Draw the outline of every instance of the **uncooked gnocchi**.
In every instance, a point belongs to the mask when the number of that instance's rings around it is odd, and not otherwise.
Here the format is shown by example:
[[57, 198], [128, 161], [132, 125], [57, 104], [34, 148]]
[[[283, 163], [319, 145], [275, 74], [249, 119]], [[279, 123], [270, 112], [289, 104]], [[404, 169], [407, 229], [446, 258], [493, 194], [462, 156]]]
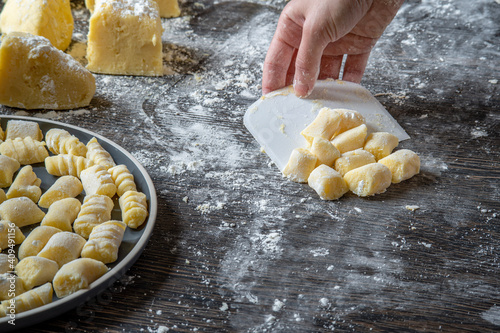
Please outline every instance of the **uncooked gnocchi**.
[[93, 166], [86, 169], [81, 172], [80, 177], [84, 189], [87, 196], [94, 195], [94, 194], [105, 195], [111, 198], [116, 194], [116, 186], [110, 174], [105, 167], [99, 164]]
[[82, 249], [85, 243], [86, 242], [84, 238], [74, 233], [68, 232], [60, 232], [53, 235], [48, 241], [44, 248], [39, 252], [37, 256], [53, 260], [61, 267], [65, 264], [79, 257]]
[[53, 294], [52, 283], [46, 283], [46, 284], [31, 290], [23, 293], [15, 297], [13, 303], [8, 300], [0, 302], [0, 317], [5, 317], [8, 313], [10, 304], [14, 304], [14, 313], [19, 313], [27, 311], [41, 306], [50, 303], [52, 300]]
[[110, 173], [113, 180], [117, 188], [117, 192], [118, 196], [122, 196], [125, 192], [130, 191], [138, 191], [134, 180], [134, 176], [132, 174], [128, 169], [126, 165], [122, 164], [111, 168], [107, 171]]
[[69, 175], [74, 176], [79, 178], [82, 171], [94, 164], [93, 161], [81, 156], [79, 156], [68, 154], [59, 154], [59, 155], [47, 157], [45, 160], [45, 166], [49, 174], [56, 176], [60, 176]]
[[45, 246], [51, 237], [57, 233], [61, 232], [60, 229], [49, 226], [39, 226], [32, 230], [20, 246], [18, 252], [18, 259], [22, 260], [27, 257], [32, 256], [36, 256]]
[[87, 147], [75, 136], [71, 135], [68, 131], [61, 129], [53, 128], [46, 133], [46, 138], [47, 146], [52, 153], [57, 154], [68, 154], [85, 157], [87, 152]]
[[86, 158], [92, 160], [94, 164], [98, 164], [104, 166], [107, 170], [112, 167], [116, 165], [112, 157], [100, 144], [94, 136], [86, 145], [87, 151]]
[[77, 218], [74, 222], [73, 226], [74, 232], [87, 240], [93, 228], [98, 225], [111, 219], [111, 213], [114, 206], [112, 199], [107, 196], [95, 194], [90, 196], [86, 196], [84, 199], [83, 204]]
[[88, 258], [79, 258], [68, 263], [62, 266], [56, 274], [53, 280], [54, 291], [56, 292], [57, 297], [62, 298], [68, 296], [77, 291], [83, 289], [88, 288], [90, 284], [106, 273], [108, 269], [106, 265], [100, 261]]
[[0, 187], [5, 188], [3, 187], [8, 187], [12, 184], [14, 173], [19, 169], [20, 165], [20, 164], [16, 159], [9, 157], [5, 155], [0, 155]]
[[9, 199], [17, 197], [27, 197], [36, 203], [39, 199], [42, 193], [42, 191], [40, 187], [41, 183], [41, 179], [38, 178], [31, 165], [26, 165], [19, 171], [15, 179], [7, 192], [6, 197]]
[[143, 224], [148, 216], [147, 199], [145, 194], [140, 192], [134, 191], [126, 191], [119, 199], [119, 203], [122, 213], [122, 219], [125, 224], [129, 227], [134, 229], [137, 228]]
[[63, 231], [72, 232], [72, 225], [79, 213], [81, 208], [81, 204], [79, 200], [75, 198], [64, 198], [53, 203], [49, 208], [47, 213], [41, 222], [41, 226], [49, 226], [57, 228]]
[[123, 238], [126, 226], [123, 222], [114, 220], [105, 222], [93, 228], [88, 240], [84, 246], [81, 253], [81, 257], [98, 260], [106, 264], [116, 261], [118, 257], [118, 251]]
[[0, 204], [0, 217], [5, 220], [12, 222], [21, 228], [21, 227], [41, 222], [45, 214], [33, 201], [26, 197], [15, 198], [9, 199]]
[[341, 118], [340, 114], [335, 110], [325, 107], [319, 110], [318, 114], [312, 123], [307, 126], [300, 134], [305, 137], [307, 141], [311, 143], [315, 137], [322, 138], [326, 140], [330, 140], [337, 129], [340, 122]]
[[30, 290], [34, 287], [41, 285], [48, 282], [51, 282], [59, 268], [58, 264], [54, 261], [49, 259], [36, 256], [31, 256], [25, 258], [19, 262], [15, 268], [15, 272], [22, 282], [25, 290]]
[[83, 187], [81, 181], [77, 177], [73, 176], [63, 176], [58, 178], [54, 183], [40, 198], [38, 205], [43, 208], [48, 208], [55, 202], [62, 199], [67, 198], [73, 198], [79, 195], [83, 191]]
[[30, 137], [26, 137], [24, 138], [8, 139], [0, 144], [0, 153], [3, 155], [8, 156], [18, 161], [21, 165], [25, 165], [39, 163], [44, 161], [49, 155], [44, 142], [34, 140]]
[[18, 226], [11, 222], [6, 220], [0, 220], [0, 252], [5, 249], [9, 248], [9, 237], [13, 236], [14, 244], [21, 244], [25, 240], [25, 236], [21, 231]]
[[314, 169], [317, 163], [317, 157], [307, 149], [303, 148], [297, 148], [292, 151], [290, 158], [288, 162], [283, 171], [283, 175], [289, 179], [295, 182], [302, 183], [306, 183], [308, 178], [310, 174]]
[[[13, 298], [18, 295], [22, 294], [26, 291], [24, 288], [21, 278], [15, 275], [11, 275], [10, 273], [4, 273], [0, 275], [0, 301], [7, 300]], [[0, 318], [1, 316], [1, 304], [0, 306]], [[11, 287], [14, 286], [14, 288]]]
[[37, 122], [21, 120], [8, 120], [5, 135], [5, 139], [10, 139], [31, 137], [34, 140], [38, 141], [42, 141], [43, 137], [43, 134]]

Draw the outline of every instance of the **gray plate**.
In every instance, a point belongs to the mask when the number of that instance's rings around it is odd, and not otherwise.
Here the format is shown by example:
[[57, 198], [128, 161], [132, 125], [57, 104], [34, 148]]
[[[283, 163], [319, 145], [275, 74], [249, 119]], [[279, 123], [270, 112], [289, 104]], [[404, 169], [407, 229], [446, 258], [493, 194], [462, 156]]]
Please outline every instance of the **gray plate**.
[[[37, 122], [44, 134], [52, 128], [65, 129], [86, 144], [92, 137], [96, 137], [102, 147], [110, 153], [117, 164], [125, 164], [133, 175], [139, 191], [145, 193], [147, 198], [149, 215], [147, 220], [140, 228], [135, 230], [127, 228], [120, 248], [117, 262], [106, 265], [110, 268], [107, 273], [90, 285], [88, 289], [81, 290], [61, 300], [54, 295], [53, 302], [38, 308], [15, 315], [15, 326], [8, 323], [9, 317], [0, 318], [0, 332], [10, 331], [36, 324], [59, 315], [81, 304], [101, 292], [122, 276], [138, 258], [144, 249], [152, 233], [157, 213], [157, 200], [155, 188], [147, 172], [132, 155], [115, 143], [93, 132], [74, 126], [54, 121], [29, 117], [13, 116], [1, 116], [0, 120], [1, 127], [5, 130], [8, 120], [14, 119]], [[34, 171], [42, 181], [41, 188], [44, 193], [58, 178], [47, 173], [43, 163], [32, 165]], [[116, 195], [114, 199], [115, 206], [112, 213], [112, 219], [121, 220], [121, 213]], [[26, 235], [39, 224], [22, 228], [22, 232]], [[83, 200], [83, 195], [79, 195], [78, 199]]]

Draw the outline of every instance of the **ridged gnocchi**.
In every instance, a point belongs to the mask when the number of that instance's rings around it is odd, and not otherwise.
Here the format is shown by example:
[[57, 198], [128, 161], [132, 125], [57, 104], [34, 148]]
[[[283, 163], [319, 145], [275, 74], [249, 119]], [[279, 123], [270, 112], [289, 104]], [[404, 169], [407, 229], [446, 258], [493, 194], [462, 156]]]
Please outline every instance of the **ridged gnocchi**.
[[30, 136], [25, 138], [8, 139], [0, 144], [0, 154], [10, 157], [18, 161], [21, 165], [25, 165], [39, 163], [44, 161], [49, 155], [44, 142], [33, 140]]
[[118, 251], [123, 238], [126, 226], [123, 222], [114, 220], [105, 222], [93, 228], [88, 240], [84, 246], [81, 253], [81, 257], [98, 260], [106, 264], [116, 261], [118, 257]]
[[125, 224], [129, 227], [134, 229], [137, 228], [143, 224], [148, 216], [147, 199], [145, 194], [140, 192], [134, 191], [126, 191], [119, 199], [119, 203], [122, 213], [122, 219]]
[[6, 316], [9, 312], [9, 305], [14, 304], [13, 312], [17, 314], [23, 312], [36, 308], [49, 303], [52, 301], [53, 293], [52, 283], [46, 283], [46, 284], [21, 294], [15, 297], [12, 303], [8, 300], [0, 302], [0, 317]]
[[57, 228], [61, 230], [70, 232], [73, 230], [72, 225], [79, 213], [81, 208], [81, 204], [79, 200], [75, 198], [64, 198], [53, 203], [49, 208], [47, 213], [41, 222], [41, 226], [51, 226]]
[[50, 151], [55, 154], [68, 154], [85, 157], [87, 152], [87, 148], [76, 136], [72, 135], [67, 131], [62, 129], [53, 128], [49, 130], [46, 134], [46, 139], [47, 146]]
[[21, 228], [21, 227], [41, 222], [45, 214], [33, 201], [26, 197], [15, 198], [9, 199], [0, 204], [0, 215], [2, 219], [12, 222]]
[[91, 166], [94, 165], [93, 161], [81, 156], [72, 155], [68, 154], [59, 154], [59, 155], [47, 157], [45, 160], [45, 166], [49, 174], [56, 176], [60, 176], [69, 175], [74, 176], [79, 178], [82, 171]]
[[118, 196], [122, 196], [125, 192], [130, 191], [137, 191], [137, 187], [134, 180], [134, 176], [132, 174], [128, 169], [126, 165], [122, 164], [111, 168], [107, 171], [110, 173], [113, 180], [117, 188], [117, 192]]
[[85, 243], [86, 242], [84, 238], [74, 233], [68, 232], [60, 232], [55, 234], [49, 239], [47, 243], [40, 252], [39, 252], [37, 256], [53, 260], [61, 267], [65, 264], [79, 257], [82, 249]]
[[74, 232], [87, 240], [93, 228], [98, 225], [111, 219], [111, 213], [114, 206], [112, 199], [107, 196], [95, 194], [90, 196], [86, 196], [77, 218], [74, 222], [73, 226]]
[[100, 144], [94, 136], [91, 140], [89, 140], [86, 146], [87, 150], [86, 158], [92, 160], [94, 164], [98, 164], [104, 166], [107, 170], [112, 167], [116, 165], [112, 157]]
[[40, 198], [38, 205], [43, 208], [48, 208], [55, 202], [62, 199], [67, 198], [73, 198], [77, 196], [82, 192], [83, 188], [81, 181], [77, 177], [67, 175], [69, 176], [63, 176], [57, 179], [54, 183]]
[[79, 258], [68, 263], [62, 266], [56, 274], [53, 280], [54, 291], [56, 292], [57, 297], [62, 298], [68, 296], [77, 291], [83, 289], [88, 288], [90, 284], [106, 273], [108, 269], [106, 265], [100, 261], [88, 258]]
[[5, 196], [9, 199], [17, 197], [27, 197], [36, 203], [39, 199], [42, 193], [40, 186], [42, 181], [38, 177], [34, 171], [31, 165], [26, 165], [19, 171], [11, 186]]
[[83, 187], [87, 196], [94, 195], [94, 194], [105, 195], [111, 198], [116, 194], [116, 186], [110, 174], [104, 166], [97, 164], [82, 171], [80, 175]]

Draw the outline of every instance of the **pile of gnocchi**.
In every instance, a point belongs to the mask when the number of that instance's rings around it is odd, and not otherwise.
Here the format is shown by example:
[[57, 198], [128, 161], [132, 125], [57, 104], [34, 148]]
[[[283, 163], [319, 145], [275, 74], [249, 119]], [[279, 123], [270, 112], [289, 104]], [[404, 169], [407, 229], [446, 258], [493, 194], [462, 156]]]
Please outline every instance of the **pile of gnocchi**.
[[392, 183], [397, 183], [410, 178], [419, 173], [420, 169], [420, 157], [414, 152], [407, 149], [401, 149], [393, 152], [400, 142], [397, 137], [387, 132], [374, 132], [369, 134], [364, 117], [358, 111], [345, 109], [331, 109], [327, 107], [320, 109], [315, 119], [300, 133], [308, 141], [308, 147], [294, 149], [283, 171], [283, 175], [294, 182], [306, 183], [324, 200], [337, 200], [350, 190], [361, 198], [385, 192]]
[[[125, 165], [117, 165], [111, 156], [94, 137], [85, 144], [64, 129], [52, 128], [45, 133], [45, 138], [37, 122], [21, 120], [8, 120], [5, 131], [0, 127], [0, 253], [0, 288], [0, 317], [22, 312], [44, 305], [52, 301], [54, 291], [58, 298], [62, 298], [88, 286], [108, 271], [107, 265], [117, 260], [119, 250], [126, 228], [138, 228], [146, 221], [148, 214], [147, 196], [138, 190], [132, 174]], [[43, 194], [40, 186], [42, 181], [34, 171], [32, 164], [43, 163], [48, 173], [58, 178]], [[111, 219], [115, 194], [118, 198], [122, 221]], [[23, 226], [31, 230], [26, 236], [22, 231]], [[75, 197], [84, 194], [83, 204]]]

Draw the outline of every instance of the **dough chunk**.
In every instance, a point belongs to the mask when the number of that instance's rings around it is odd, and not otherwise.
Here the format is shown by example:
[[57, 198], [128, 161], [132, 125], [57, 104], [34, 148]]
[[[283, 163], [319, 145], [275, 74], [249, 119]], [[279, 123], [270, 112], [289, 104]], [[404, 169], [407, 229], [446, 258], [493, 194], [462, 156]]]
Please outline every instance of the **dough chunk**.
[[94, 164], [98, 164], [104, 166], [108, 170], [116, 165], [112, 157], [100, 144], [94, 136], [86, 145], [87, 151], [86, 158], [92, 160]]
[[[13, 32], [2, 35], [2, 42], [0, 46], [0, 103], [12, 107], [27, 109], [51, 109], [60, 110], [71, 109], [88, 106], [96, 90], [95, 80], [94, 76], [72, 57], [52, 46], [46, 38], [19, 32]], [[16, 1], [8, 1], [12, 3]]]
[[134, 191], [126, 191], [119, 199], [119, 205], [121, 209], [122, 213], [122, 220], [128, 227], [133, 229], [137, 228], [143, 224], [146, 220], [148, 213], [147, 199], [145, 194], [140, 192]]
[[324, 164], [322, 164], [313, 170], [310, 175], [308, 179], [308, 185], [315, 190], [322, 200], [334, 200], [338, 199], [344, 195], [349, 189], [345, 181], [341, 175], [337, 171], [330, 167]]
[[[9, 273], [0, 274], [0, 301], [2, 301], [14, 298], [14, 297], [24, 293], [26, 291], [24, 288], [23, 283], [20, 277], [13, 275]], [[2, 317], [1, 312], [1, 304], [0, 307], [0, 317]], [[14, 286], [14, 288], [10, 287]]]
[[96, 226], [111, 219], [111, 214], [114, 204], [110, 197], [103, 195], [93, 194], [95, 195], [86, 196], [78, 216], [73, 225], [73, 228], [76, 233], [87, 239], [95, 226]]
[[118, 196], [122, 196], [125, 192], [130, 191], [137, 191], [137, 187], [134, 180], [134, 176], [132, 174], [128, 169], [126, 165], [122, 164], [109, 169], [108, 172], [110, 173], [113, 180], [117, 188], [117, 192]]
[[38, 223], [42, 220], [45, 214], [33, 201], [26, 197], [15, 198], [9, 199], [4, 202], [0, 205], [0, 215], [3, 220], [9, 221], [15, 224], [20, 228], [24, 226], [33, 224]]
[[74, 23], [69, 0], [18, 0], [14, 1], [10, 1], [6, 3], [0, 16], [0, 28], [2, 33], [19, 32], [24, 32], [45, 37], [57, 48], [63, 51], [67, 49], [71, 41], [74, 27]]
[[66, 198], [74, 198], [82, 192], [83, 188], [82, 184], [78, 178], [73, 176], [62, 176], [56, 180], [52, 186], [42, 195], [38, 203], [39, 206], [43, 208], [48, 208], [54, 203], [59, 200]]
[[309, 143], [312, 143], [313, 138], [317, 137], [322, 138], [326, 140], [330, 140], [335, 132], [336, 132], [340, 122], [341, 117], [338, 112], [329, 108], [325, 107], [319, 110], [318, 114], [312, 123], [307, 126], [301, 133], [302, 137], [303, 135]]
[[316, 165], [317, 166], [324, 164], [330, 167], [332, 167], [336, 159], [340, 157], [340, 153], [336, 147], [332, 145], [330, 141], [326, 139], [316, 137], [313, 140], [311, 145], [310, 150], [318, 159]]
[[303, 148], [295, 148], [292, 152], [288, 162], [283, 171], [283, 174], [289, 179], [295, 182], [302, 183], [306, 183], [308, 178], [310, 174], [314, 169], [317, 163], [317, 157], [307, 149]]
[[15, 304], [15, 308], [14, 313], [18, 314], [35, 308], [40, 307], [51, 302], [52, 301], [53, 293], [52, 284], [48, 282], [48, 283], [21, 294], [15, 297], [12, 303], [8, 300], [2, 301], [0, 304], [0, 317], [6, 316], [11, 310], [9, 308], [10, 304]]
[[363, 124], [359, 126], [346, 131], [341, 133], [331, 140], [332, 144], [339, 150], [341, 154], [350, 151], [363, 147], [367, 134], [367, 125]]
[[406, 149], [402, 149], [397, 151], [378, 161], [380, 163], [386, 166], [391, 170], [392, 176], [392, 183], [398, 183], [402, 181], [410, 178], [419, 173], [420, 169], [420, 159], [418, 155], [414, 152], [410, 150]]
[[351, 129], [359, 126], [365, 123], [365, 118], [358, 111], [347, 109], [335, 109], [341, 116], [340, 122], [338, 127], [332, 138], [339, 134]]
[[10, 139], [30, 137], [34, 140], [38, 141], [42, 141], [43, 137], [43, 134], [37, 122], [20, 120], [8, 120], [5, 135], [5, 139]]
[[94, 165], [93, 161], [81, 156], [72, 155], [68, 154], [59, 154], [59, 155], [47, 157], [45, 160], [45, 166], [49, 174], [56, 176], [60, 176], [69, 175], [74, 176], [79, 178], [82, 171], [90, 166]]
[[346, 152], [341, 155], [335, 162], [334, 169], [340, 173], [343, 177], [347, 172], [367, 164], [374, 163], [376, 162], [374, 156], [370, 153], [362, 149], [357, 149], [355, 150]]
[[[178, 17], [180, 14], [180, 9], [178, 4], [178, 0], [154, 0], [158, 3], [160, 16], [163, 18], [167, 18]], [[93, 12], [96, 0], [85, 0], [86, 7], [88, 8], [91, 13]]]
[[[45, 158], [49, 156], [48, 152], [45, 147], [45, 144], [46, 143], [34, 140], [30, 137], [24, 138], [8, 139], [0, 144], [0, 154], [10, 157], [17, 160], [21, 165], [25, 165], [38, 163], [43, 162]], [[0, 90], [1, 88], [1, 82], [0, 84]]]
[[59, 268], [58, 264], [52, 260], [36, 256], [31, 256], [26, 258], [25, 258], [19, 262], [15, 269], [16, 273], [21, 279], [25, 290], [30, 290], [34, 287], [41, 285], [48, 282], [51, 282], [57, 272]]
[[32, 166], [28, 165], [22, 168], [18, 173], [15, 179], [7, 192], [6, 197], [9, 199], [17, 197], [27, 197], [36, 203], [39, 199], [43, 191], [40, 189], [41, 181], [37, 176], [33, 170]]
[[391, 171], [386, 166], [379, 163], [372, 163], [360, 167], [350, 171], [345, 174], [344, 178], [352, 192], [361, 197], [371, 196], [377, 194], [385, 192], [391, 183]]
[[87, 149], [86, 145], [81, 142], [77, 137], [72, 135], [67, 131], [63, 129], [54, 128], [49, 130], [46, 134], [46, 138], [47, 146], [50, 151], [55, 154], [68, 154], [85, 157], [87, 153]]
[[21, 231], [18, 226], [11, 222], [6, 220], [0, 220], [0, 251], [7, 249], [9, 246], [9, 238], [13, 237], [15, 244], [21, 244], [25, 240], [25, 236]]
[[5, 138], [5, 134], [0, 124], [0, 143], [2, 143]]
[[90, 258], [101, 261], [106, 264], [116, 261], [118, 257], [118, 251], [123, 238], [124, 233], [126, 229], [126, 226], [122, 221], [111, 221], [105, 222], [95, 227], [92, 231], [87, 242], [84, 246], [81, 253], [81, 257], [86, 258]]
[[72, 225], [79, 213], [81, 208], [81, 204], [79, 200], [74, 198], [64, 198], [53, 203], [49, 208], [47, 213], [41, 223], [41, 226], [49, 226], [57, 228], [63, 231], [72, 232]]
[[117, 189], [115, 184], [110, 174], [104, 166], [97, 164], [82, 171], [80, 176], [86, 195], [89, 196], [96, 194], [105, 195], [111, 198], [115, 195]]
[[87, 67], [91, 72], [108, 74], [131, 75], [158, 76], [163, 75], [162, 28], [158, 4], [153, 0], [96, 0], [93, 13], [90, 19], [89, 28], [87, 52], [88, 63]]
[[62, 298], [70, 295], [79, 290], [88, 288], [92, 283], [106, 273], [108, 269], [106, 265], [100, 261], [88, 258], [79, 258], [66, 264], [58, 271], [53, 280], [54, 290], [56, 293], [57, 297]]
[[30, 256], [36, 256], [45, 246], [51, 237], [57, 233], [61, 232], [61, 230], [53, 227], [47, 226], [38, 226], [29, 233], [25, 240], [20, 246], [18, 252], [18, 256], [20, 260]]
[[38, 257], [46, 258], [54, 261], [58, 263], [59, 268], [65, 264], [79, 257], [82, 249], [86, 241], [83, 237], [71, 232], [58, 232], [52, 236], [42, 250], [38, 253]]
[[5, 253], [0, 253], [0, 274], [3, 274], [8, 272], [13, 271], [18, 262], [18, 261], [14, 254], [9, 255]]
[[399, 143], [399, 139], [394, 135], [387, 132], [375, 132], [368, 135], [364, 147], [365, 150], [373, 154], [377, 161], [387, 156], [397, 147]]
[[16, 159], [9, 157], [5, 155], [0, 155], [0, 187], [4, 188], [8, 187], [12, 184], [13, 180], [13, 176], [15, 172], [19, 169], [20, 165], [20, 164]]
[[6, 194], [5, 193], [3, 189], [0, 189], [0, 204], [6, 200], [7, 200]]

